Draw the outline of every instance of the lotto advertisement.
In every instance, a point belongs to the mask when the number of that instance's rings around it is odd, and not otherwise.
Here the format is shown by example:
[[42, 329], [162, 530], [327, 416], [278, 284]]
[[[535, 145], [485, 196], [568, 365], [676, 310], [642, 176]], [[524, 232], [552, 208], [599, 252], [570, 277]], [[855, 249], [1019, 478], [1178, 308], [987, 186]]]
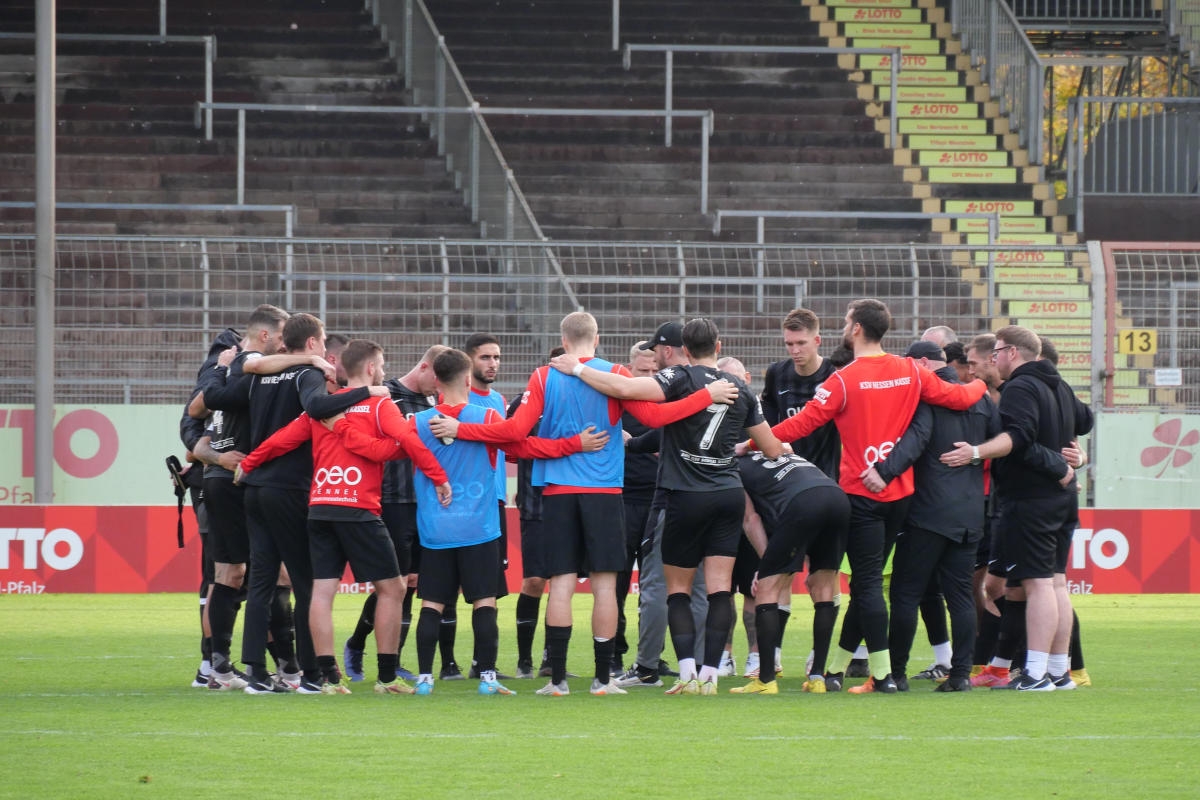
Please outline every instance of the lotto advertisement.
[[[182, 454], [177, 435], [180, 409], [174, 406], [60, 406], [54, 429], [54, 504], [46, 506], [33, 505], [33, 408], [0, 405], [0, 530], [0, 593], [147, 592], [184, 592], [198, 589], [201, 542], [190, 505], [184, 508], [184, 548], [177, 546], [178, 515], [164, 458]], [[1078, 593], [1175, 593], [1200, 591], [1200, 510], [1186, 508], [1199, 497], [1193, 452], [1199, 438], [1195, 418], [1147, 413], [1100, 416], [1095, 436], [1100, 441], [1120, 441], [1132, 446], [1101, 449], [1095, 492], [1099, 508], [1082, 510], [1080, 527], [1075, 532], [1067, 574], [1071, 591]], [[509, 507], [509, 583], [517, 591], [521, 575], [517, 513]], [[347, 579], [343, 592], [362, 592], [370, 590]]]

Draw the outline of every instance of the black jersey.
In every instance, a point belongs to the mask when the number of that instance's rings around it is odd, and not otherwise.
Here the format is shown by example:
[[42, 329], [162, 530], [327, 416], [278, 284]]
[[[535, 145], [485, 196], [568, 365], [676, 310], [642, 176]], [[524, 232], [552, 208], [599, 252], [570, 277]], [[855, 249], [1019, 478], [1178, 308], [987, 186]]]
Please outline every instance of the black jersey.
[[[413, 487], [413, 467], [410, 459], [405, 458], [384, 462], [381, 501], [385, 503], [417, 503]], [[416, 414], [428, 409], [436, 403], [434, 399], [406, 387], [397, 379], [388, 379], [384, 384], [390, 391], [391, 399], [405, 418], [410, 419]]]
[[782, 525], [789, 523], [784, 517], [791, 503], [801, 494], [809, 489], [817, 487], [838, 487], [835, 482], [813, 464], [800, 456], [786, 454], [777, 459], [767, 459], [762, 453], [754, 452], [738, 458], [737, 465], [745, 490], [750, 497], [760, 517], [769, 536]]
[[[533, 485], [532, 478], [534, 459], [518, 459], [516, 474], [517, 483], [515, 502], [521, 520], [541, 521], [543, 517], [543, 487]], [[507, 407], [507, 417], [511, 418], [526, 398], [521, 393]], [[539, 419], [528, 432], [529, 437], [538, 436], [541, 420]]]
[[[315, 419], [325, 419], [369, 398], [369, 389], [361, 387], [332, 395], [327, 394], [325, 378], [320, 370], [306, 365], [289, 368], [274, 374], [253, 376], [248, 388], [251, 438], [251, 448], [256, 447], [281, 428], [290, 423], [303, 412]], [[245, 484], [273, 488], [309, 490], [313, 470], [311, 444], [307, 442], [293, 450], [266, 462], [246, 476]]]
[[728, 380], [740, 387], [739, 396], [732, 405], [713, 404], [704, 410], [664, 427], [660, 459], [660, 487], [674, 490], [700, 492], [742, 487], [734, 457], [734, 446], [744, 438], [744, 429], [764, 422], [759, 402], [740, 379], [713, 367], [701, 366], [672, 366], [657, 372], [654, 377], [658, 380], [668, 401], [683, 398], [720, 379]]
[[[799, 412], [815, 395], [818, 386], [837, 371], [827, 357], [812, 375], [802, 376], [797, 373], [792, 360], [786, 359], [772, 364], [767, 370], [761, 399], [763, 416], [772, 427]], [[810, 461], [836, 482], [839, 477], [839, 465], [841, 454], [840, 438], [835, 423], [829, 422], [809, 435], [791, 443], [795, 453]]]
[[[261, 353], [244, 351], [238, 354], [228, 368], [216, 365], [198, 375], [197, 388], [204, 392], [205, 405], [213, 411], [205, 431], [210, 437], [210, 447], [219, 454], [231, 451], [237, 451], [247, 454], [252, 450], [248, 401], [248, 393], [251, 376], [243, 372], [242, 367], [246, 360], [260, 357]], [[204, 477], [233, 477], [233, 473], [217, 465], [205, 465]]]
[[[653, 496], [657, 483], [659, 460], [657, 456], [658, 446], [657, 443], [649, 453], [626, 447], [625, 456], [623, 495], [627, 499], [649, 503]], [[623, 430], [629, 433], [635, 439], [653, 430], [639, 421], [626, 411], [621, 417]]]

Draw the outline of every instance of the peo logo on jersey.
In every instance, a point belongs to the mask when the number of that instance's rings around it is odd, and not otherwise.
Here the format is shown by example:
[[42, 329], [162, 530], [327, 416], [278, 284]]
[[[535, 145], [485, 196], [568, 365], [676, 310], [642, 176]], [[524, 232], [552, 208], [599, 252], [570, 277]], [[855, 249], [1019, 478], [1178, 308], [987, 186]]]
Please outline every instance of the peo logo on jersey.
[[314, 481], [319, 489], [328, 486], [355, 486], [362, 480], [362, 474], [359, 468], [354, 466], [343, 468], [339, 466], [318, 469], [314, 475]]
[[864, 450], [863, 457], [864, 461], [868, 467], [873, 467], [880, 462], [886, 460], [895, 446], [895, 442], [888, 441], [877, 445], [870, 445]]

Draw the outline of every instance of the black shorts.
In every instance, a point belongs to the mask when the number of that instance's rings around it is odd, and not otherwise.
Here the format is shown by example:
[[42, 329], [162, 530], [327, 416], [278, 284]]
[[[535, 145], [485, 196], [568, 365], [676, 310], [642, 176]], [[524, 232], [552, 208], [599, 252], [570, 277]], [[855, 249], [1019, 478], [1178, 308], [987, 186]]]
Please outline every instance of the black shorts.
[[206, 545], [214, 563], [245, 564], [249, 559], [249, 544], [244, 503], [244, 487], [234, 485], [230, 477], [211, 477], [204, 480], [205, 504], [207, 509], [209, 534]]
[[667, 495], [661, 551], [663, 564], [684, 568], [695, 568], [708, 556], [737, 557], [738, 540], [743, 537], [742, 526], [745, 504], [743, 491], [740, 487], [706, 492], [695, 492], [668, 490]]
[[545, 532], [545, 567], [551, 576], [587, 572], [620, 572], [625, 566], [625, 541], [624, 504], [620, 494], [571, 493], [571, 494], [543, 494], [543, 523]]
[[531, 578], [549, 578], [550, 575], [546, 567], [544, 532], [544, 524], [542, 520], [522, 519], [520, 523], [520, 544], [522, 559], [522, 577], [526, 579]]
[[417, 536], [417, 512], [415, 503], [383, 503], [382, 508], [382, 518], [393, 544], [400, 574], [406, 576], [415, 571], [414, 567]]
[[[807, 546], [808, 573], [826, 570], [840, 571], [846, 553], [848, 530], [848, 523], [845, 527], [833, 526], [823, 526], [814, 533]], [[809, 511], [805, 508], [797, 508], [796, 512], [792, 512], [789, 506], [789, 513], [798, 513], [807, 525]], [[800, 498], [808, 498], [811, 489], [801, 494]]]
[[497, 598], [507, 597], [508, 593], [506, 573], [508, 566], [508, 555], [507, 508], [504, 500], [498, 500], [500, 537], [497, 549], [497, 569], [498, 573]]
[[839, 488], [832, 486], [817, 486], [806, 490], [794, 498], [781, 517], [794, 523], [776, 532], [769, 541], [758, 568], [759, 578], [798, 572], [803, 566], [807, 548], [814, 542], [841, 542], [843, 551], [848, 533], [851, 508], [846, 494]]
[[1024, 579], [1051, 578], [1056, 573], [1064, 570], [1074, 528], [1072, 521], [1072, 497], [1064, 496], [1028, 498], [1005, 505], [1004, 544], [1004, 559], [1009, 565], [1006, 575], [1009, 585], [1015, 585]]
[[376, 582], [401, 576], [394, 546], [388, 530], [380, 518], [372, 521], [344, 520], [335, 521], [309, 519], [307, 524], [309, 537], [309, 546], [314, 579], [341, 579], [348, 561], [355, 579], [360, 582]]
[[496, 596], [498, 591], [496, 566], [499, 555], [500, 539], [494, 539], [488, 542], [461, 547], [439, 549], [425, 548], [418, 592], [421, 599], [446, 606], [454, 606], [461, 586], [463, 598], [469, 603]]
[[744, 534], [739, 540], [737, 553], [732, 575], [731, 591], [748, 597], [752, 597], [753, 580], [759, 566], [759, 556], [750, 542]]

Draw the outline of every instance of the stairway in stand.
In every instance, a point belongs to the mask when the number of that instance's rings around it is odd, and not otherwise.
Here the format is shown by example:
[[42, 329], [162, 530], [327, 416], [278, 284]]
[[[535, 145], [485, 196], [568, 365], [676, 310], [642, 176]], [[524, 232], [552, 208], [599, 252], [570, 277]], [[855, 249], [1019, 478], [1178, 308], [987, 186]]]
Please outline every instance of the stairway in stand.
[[[1040, 166], [1033, 165], [991, 93], [954, 36], [944, 10], [933, 0], [803, 0], [830, 46], [897, 47], [903, 52], [897, 90], [898, 136], [895, 159], [926, 212], [999, 214], [999, 230], [992, 253], [962, 250], [953, 254], [964, 278], [974, 283], [981, 317], [990, 317], [993, 330], [1007, 324], [1026, 325], [1051, 339], [1061, 353], [1060, 372], [1086, 398], [1092, 373], [1090, 270], [1086, 253], [1065, 251], [1061, 246], [1078, 244], [1077, 234], [1068, 232], [1069, 220], [1058, 212], [1056, 200]], [[840, 63], [859, 88], [859, 97], [872, 103], [878, 131], [888, 131], [887, 104], [891, 101], [890, 56], [843, 56]], [[987, 220], [958, 219], [936, 221], [945, 244], [987, 245]], [[988, 303], [987, 269], [990, 258], [995, 277], [994, 305]]]

